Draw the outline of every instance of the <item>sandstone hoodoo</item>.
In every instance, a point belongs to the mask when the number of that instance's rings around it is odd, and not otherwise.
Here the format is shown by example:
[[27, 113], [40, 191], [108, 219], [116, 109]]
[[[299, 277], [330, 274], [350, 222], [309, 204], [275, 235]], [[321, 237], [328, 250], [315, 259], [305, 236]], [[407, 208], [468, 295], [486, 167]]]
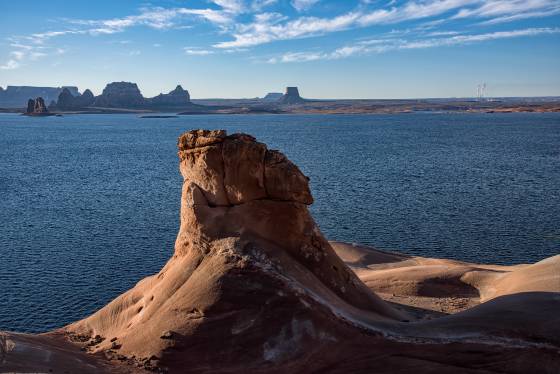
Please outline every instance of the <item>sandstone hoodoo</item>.
[[212, 365], [250, 370], [259, 367], [273, 367], [329, 346], [334, 348], [345, 325], [332, 319], [332, 311], [324, 303], [360, 310], [378, 320], [398, 320], [403, 316], [373, 294], [339, 258], [321, 234], [306, 207], [313, 202], [306, 176], [280, 152], [267, 149], [266, 145], [245, 134], [226, 135], [225, 131], [190, 131], [179, 138], [180, 169], [184, 179], [181, 203], [181, 223], [173, 257], [157, 275], [146, 279], [92, 316], [66, 328], [77, 339], [99, 335], [107, 340], [89, 349], [94, 352], [111, 351], [113, 336], [120, 346], [117, 353], [143, 363], [170, 368], [180, 364], [195, 370]]
[[299, 91], [297, 87], [287, 87], [285, 93], [279, 101], [283, 104], [297, 104], [305, 102], [305, 100], [300, 96]]

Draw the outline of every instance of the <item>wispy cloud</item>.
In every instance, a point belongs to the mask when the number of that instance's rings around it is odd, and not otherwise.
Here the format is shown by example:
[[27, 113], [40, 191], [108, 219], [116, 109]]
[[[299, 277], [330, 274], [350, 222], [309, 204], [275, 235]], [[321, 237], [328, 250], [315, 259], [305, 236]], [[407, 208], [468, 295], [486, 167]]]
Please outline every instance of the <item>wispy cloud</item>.
[[202, 49], [185, 47], [184, 49], [184, 53], [187, 55], [196, 56], [206, 56], [215, 53], [215, 51], [211, 50]]
[[320, 1], [318, 0], [292, 0], [291, 3], [294, 8], [299, 12], [304, 11], [310, 8], [314, 5]]
[[272, 63], [280, 63], [303, 62], [322, 60], [333, 60], [345, 58], [357, 55], [361, 55], [377, 53], [383, 53], [391, 51], [432, 48], [439, 47], [460, 45], [483, 42], [493, 40], [542, 35], [545, 34], [560, 34], [560, 28], [529, 28], [525, 29], [476, 34], [462, 35], [457, 35], [445, 37], [409, 40], [403, 39], [375, 39], [362, 41], [355, 44], [342, 47], [329, 52], [319, 52], [315, 51], [307, 52], [292, 52], [268, 59], [267, 62]]
[[16, 69], [20, 66], [20, 62], [16, 59], [12, 58], [9, 58], [4, 64], [0, 65], [0, 69], [3, 70], [11, 70]]
[[[278, 18], [255, 16], [253, 22], [238, 25], [232, 34], [233, 40], [216, 43], [214, 47], [221, 48], [250, 47], [275, 41], [311, 37], [354, 28], [360, 28], [386, 24], [393, 24], [436, 17], [445, 17], [431, 22], [441, 23], [448, 19], [472, 18], [477, 19], [484, 19], [488, 22], [505, 22], [517, 19], [542, 16], [549, 16], [559, 12], [560, 2], [556, 0], [419, 0], [415, 1], [411, 0], [399, 6], [393, 6], [372, 9], [367, 6], [362, 7], [346, 13], [329, 18], [309, 17], [308, 16], [279, 21]], [[302, 0], [302, 4], [307, 1]]]

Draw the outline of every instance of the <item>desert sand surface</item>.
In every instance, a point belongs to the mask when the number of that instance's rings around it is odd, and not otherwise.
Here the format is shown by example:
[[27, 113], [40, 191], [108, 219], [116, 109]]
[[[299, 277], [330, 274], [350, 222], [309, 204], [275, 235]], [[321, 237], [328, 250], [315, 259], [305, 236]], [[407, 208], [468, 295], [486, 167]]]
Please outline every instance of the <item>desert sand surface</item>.
[[425, 311], [427, 319], [438, 313], [450, 314], [465, 310], [500, 296], [528, 292], [560, 292], [560, 255], [545, 259], [537, 263], [509, 266], [475, 264], [453, 260], [416, 257], [382, 251], [362, 245], [337, 242], [331, 242], [333, 249], [370, 289], [387, 301], [418, 308], [418, 312]]
[[94, 314], [55, 331], [40, 335], [5, 333], [0, 350], [0, 372], [27, 372], [31, 371], [80, 372], [259, 373], [556, 373], [560, 372], [560, 259], [559, 255], [532, 265], [504, 266], [480, 265], [448, 260], [423, 258], [374, 250], [364, 246], [326, 241], [307, 208], [313, 201], [307, 177], [283, 155], [246, 134], [227, 135], [225, 131], [192, 130], [179, 137], [179, 168], [184, 180], [181, 199], [180, 227], [172, 257], [158, 273], [146, 278]]

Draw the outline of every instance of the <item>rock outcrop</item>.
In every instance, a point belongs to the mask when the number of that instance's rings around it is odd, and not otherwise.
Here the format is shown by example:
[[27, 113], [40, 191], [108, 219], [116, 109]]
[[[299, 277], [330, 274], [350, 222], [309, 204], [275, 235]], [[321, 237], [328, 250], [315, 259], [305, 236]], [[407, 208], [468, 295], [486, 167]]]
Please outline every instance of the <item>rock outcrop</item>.
[[183, 89], [181, 85], [178, 85], [175, 89], [171, 91], [167, 94], [159, 94], [159, 95], [149, 99], [147, 99], [147, 103], [152, 107], [163, 108], [182, 108], [187, 107], [191, 105], [190, 99], [190, 95], [188, 91]]
[[93, 107], [131, 109], [160, 110], [181, 110], [195, 105], [190, 102], [190, 94], [179, 85], [167, 94], [160, 94], [152, 98], [144, 98], [139, 89], [136, 83], [124, 82], [114, 82], [107, 85], [100, 96], [96, 97], [91, 106]]
[[90, 106], [95, 102], [95, 98], [92, 92], [88, 89], [85, 90], [83, 94], [73, 95], [69, 90], [65, 88], [58, 97], [58, 101], [56, 103], [54, 107], [58, 110], [78, 110], [86, 108]]
[[42, 97], [39, 97], [35, 99], [29, 99], [28, 102], [26, 111], [25, 115], [34, 116], [44, 116], [53, 115], [48, 110]]
[[113, 82], [106, 85], [101, 95], [95, 98], [92, 106], [96, 107], [115, 108], [141, 108], [146, 105], [146, 101], [142, 95], [136, 83], [124, 82]]
[[[196, 130], [182, 135], [178, 142], [181, 173], [184, 179], [181, 203], [181, 223], [173, 257], [157, 275], [147, 278], [92, 316], [65, 328], [77, 340], [100, 336], [103, 340], [90, 347], [93, 352], [103, 351], [120, 355], [146, 366], [189, 367], [192, 371], [217, 364], [233, 368], [273, 367], [334, 344], [341, 336], [344, 324], [332, 319], [332, 311], [326, 305], [360, 311], [379, 321], [402, 319], [402, 315], [372, 293], [340, 259], [318, 229], [307, 208], [313, 201], [306, 176], [280, 152], [268, 149], [266, 145], [245, 134], [227, 135], [225, 131]], [[116, 342], [119, 348], [112, 348]]]
[[285, 93], [280, 100], [280, 103], [289, 105], [292, 104], [297, 104], [305, 102], [305, 100], [300, 96], [299, 91], [297, 87], [287, 87]]

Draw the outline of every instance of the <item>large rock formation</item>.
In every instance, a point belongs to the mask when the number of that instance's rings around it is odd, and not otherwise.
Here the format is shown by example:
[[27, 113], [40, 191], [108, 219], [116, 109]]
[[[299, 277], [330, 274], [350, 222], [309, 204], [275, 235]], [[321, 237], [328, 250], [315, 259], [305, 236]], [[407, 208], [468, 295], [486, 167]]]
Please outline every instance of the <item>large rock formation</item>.
[[287, 87], [285, 93], [281, 99], [280, 98], [280, 103], [289, 105], [292, 104], [297, 104], [305, 102], [305, 100], [300, 96], [299, 91], [297, 87]]
[[90, 106], [97, 107], [131, 109], [162, 110], [178, 110], [190, 107], [194, 105], [190, 101], [190, 96], [188, 91], [184, 89], [179, 85], [167, 94], [160, 94], [152, 98], [144, 98], [141, 93], [138, 87], [135, 83], [125, 82], [114, 82], [107, 85], [100, 96], [96, 97], [92, 105]]
[[54, 107], [58, 110], [77, 110], [86, 108], [90, 106], [95, 102], [95, 98], [92, 92], [87, 88], [82, 95], [78, 94], [74, 96], [69, 90], [65, 88], [58, 97], [58, 101], [56, 103]]
[[403, 316], [372, 293], [340, 259], [318, 229], [307, 208], [313, 201], [305, 175], [280, 152], [269, 149], [249, 135], [239, 134], [227, 136], [225, 131], [190, 131], [179, 138], [180, 169], [184, 179], [181, 203], [181, 223], [173, 257], [157, 275], [147, 278], [92, 316], [65, 328], [77, 340], [87, 340], [99, 335], [98, 344], [89, 346], [93, 352], [105, 351], [148, 366], [156, 365], [169, 368], [188, 367], [195, 371], [213, 365], [248, 370], [285, 364], [291, 360], [330, 346], [343, 337], [344, 324], [332, 317], [346, 308], [351, 309], [350, 315], [359, 311], [378, 321], [400, 320]]
[[48, 111], [48, 110], [42, 97], [39, 97], [35, 99], [29, 99], [28, 102], [26, 111], [25, 115], [34, 116], [47, 116], [53, 114]]
[[45, 102], [49, 103], [54, 100], [57, 100], [58, 95], [66, 88], [74, 95], [79, 95], [78, 88], [73, 86], [53, 87], [16, 86], [9, 86], [4, 90], [0, 90], [0, 107], [5, 108], [25, 108], [27, 102], [30, 97], [42, 97]]
[[96, 98], [92, 106], [96, 107], [117, 108], [140, 108], [145, 106], [146, 102], [139, 89], [136, 83], [124, 82], [113, 82], [106, 85], [101, 95]]
[[160, 94], [150, 99], [148, 99], [148, 103], [152, 106], [157, 107], [185, 107], [191, 104], [190, 100], [190, 96], [188, 91], [183, 89], [179, 84], [175, 89], [171, 91], [167, 94]]

